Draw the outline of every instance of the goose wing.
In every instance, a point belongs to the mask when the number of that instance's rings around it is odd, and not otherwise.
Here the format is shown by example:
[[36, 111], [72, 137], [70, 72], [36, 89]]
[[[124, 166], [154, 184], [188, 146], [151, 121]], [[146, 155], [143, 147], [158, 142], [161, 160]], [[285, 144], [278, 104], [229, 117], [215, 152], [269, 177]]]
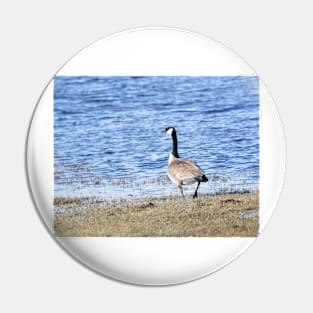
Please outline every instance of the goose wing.
[[203, 181], [203, 176], [205, 176], [204, 172], [201, 169], [196, 163], [190, 160], [179, 159], [171, 163], [168, 169], [170, 175], [175, 177], [178, 180], [185, 184], [192, 183], [196, 181]]

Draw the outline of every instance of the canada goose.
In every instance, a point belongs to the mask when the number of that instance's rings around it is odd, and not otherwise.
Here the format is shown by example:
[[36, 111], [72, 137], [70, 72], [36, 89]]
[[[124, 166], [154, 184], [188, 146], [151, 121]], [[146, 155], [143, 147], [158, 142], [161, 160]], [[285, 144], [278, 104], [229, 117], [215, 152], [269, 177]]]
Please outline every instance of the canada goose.
[[167, 171], [167, 173], [172, 182], [176, 184], [180, 190], [183, 198], [184, 197], [183, 190], [183, 185], [190, 184], [197, 182], [198, 183], [193, 197], [194, 199], [198, 196], [197, 192], [201, 182], [207, 182], [208, 180], [204, 173], [196, 163], [190, 160], [180, 159], [178, 153], [178, 148], [176, 131], [174, 127], [168, 127], [162, 132], [164, 132], [172, 136], [173, 144], [173, 148], [171, 153], [170, 153]]

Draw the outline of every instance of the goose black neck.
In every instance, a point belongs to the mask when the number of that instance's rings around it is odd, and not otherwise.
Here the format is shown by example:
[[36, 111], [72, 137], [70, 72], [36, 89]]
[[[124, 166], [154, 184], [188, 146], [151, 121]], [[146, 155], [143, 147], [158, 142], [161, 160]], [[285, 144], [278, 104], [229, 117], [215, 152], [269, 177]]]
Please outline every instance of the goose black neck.
[[172, 133], [173, 146], [172, 153], [176, 158], [179, 158], [178, 151], [177, 137], [175, 129], [174, 129]]

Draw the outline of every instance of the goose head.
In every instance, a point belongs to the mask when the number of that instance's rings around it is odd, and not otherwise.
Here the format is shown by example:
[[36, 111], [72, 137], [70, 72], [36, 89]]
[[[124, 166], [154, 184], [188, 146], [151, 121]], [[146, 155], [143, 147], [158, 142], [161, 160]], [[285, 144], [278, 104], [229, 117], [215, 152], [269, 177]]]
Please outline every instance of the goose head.
[[172, 135], [174, 131], [175, 133], [176, 131], [174, 127], [168, 127], [164, 129], [163, 132], [169, 134], [167, 135]]

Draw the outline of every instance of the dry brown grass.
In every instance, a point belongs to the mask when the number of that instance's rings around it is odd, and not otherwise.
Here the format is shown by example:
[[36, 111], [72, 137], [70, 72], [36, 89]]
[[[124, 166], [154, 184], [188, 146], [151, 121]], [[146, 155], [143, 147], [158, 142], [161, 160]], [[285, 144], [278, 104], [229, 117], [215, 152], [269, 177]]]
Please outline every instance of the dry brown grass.
[[199, 237], [254, 237], [258, 235], [259, 225], [259, 193], [247, 194], [241, 194], [206, 196], [202, 196], [196, 199], [179, 200], [172, 198], [166, 200], [154, 199], [147, 199], [130, 202], [126, 201], [111, 203], [100, 202], [94, 199], [82, 198], [69, 199], [61, 198], [55, 198], [55, 205], [64, 209], [64, 212], [55, 213], [54, 227], [55, 235], [61, 237], [67, 236], [74, 237], [186, 237], [190, 236]]

